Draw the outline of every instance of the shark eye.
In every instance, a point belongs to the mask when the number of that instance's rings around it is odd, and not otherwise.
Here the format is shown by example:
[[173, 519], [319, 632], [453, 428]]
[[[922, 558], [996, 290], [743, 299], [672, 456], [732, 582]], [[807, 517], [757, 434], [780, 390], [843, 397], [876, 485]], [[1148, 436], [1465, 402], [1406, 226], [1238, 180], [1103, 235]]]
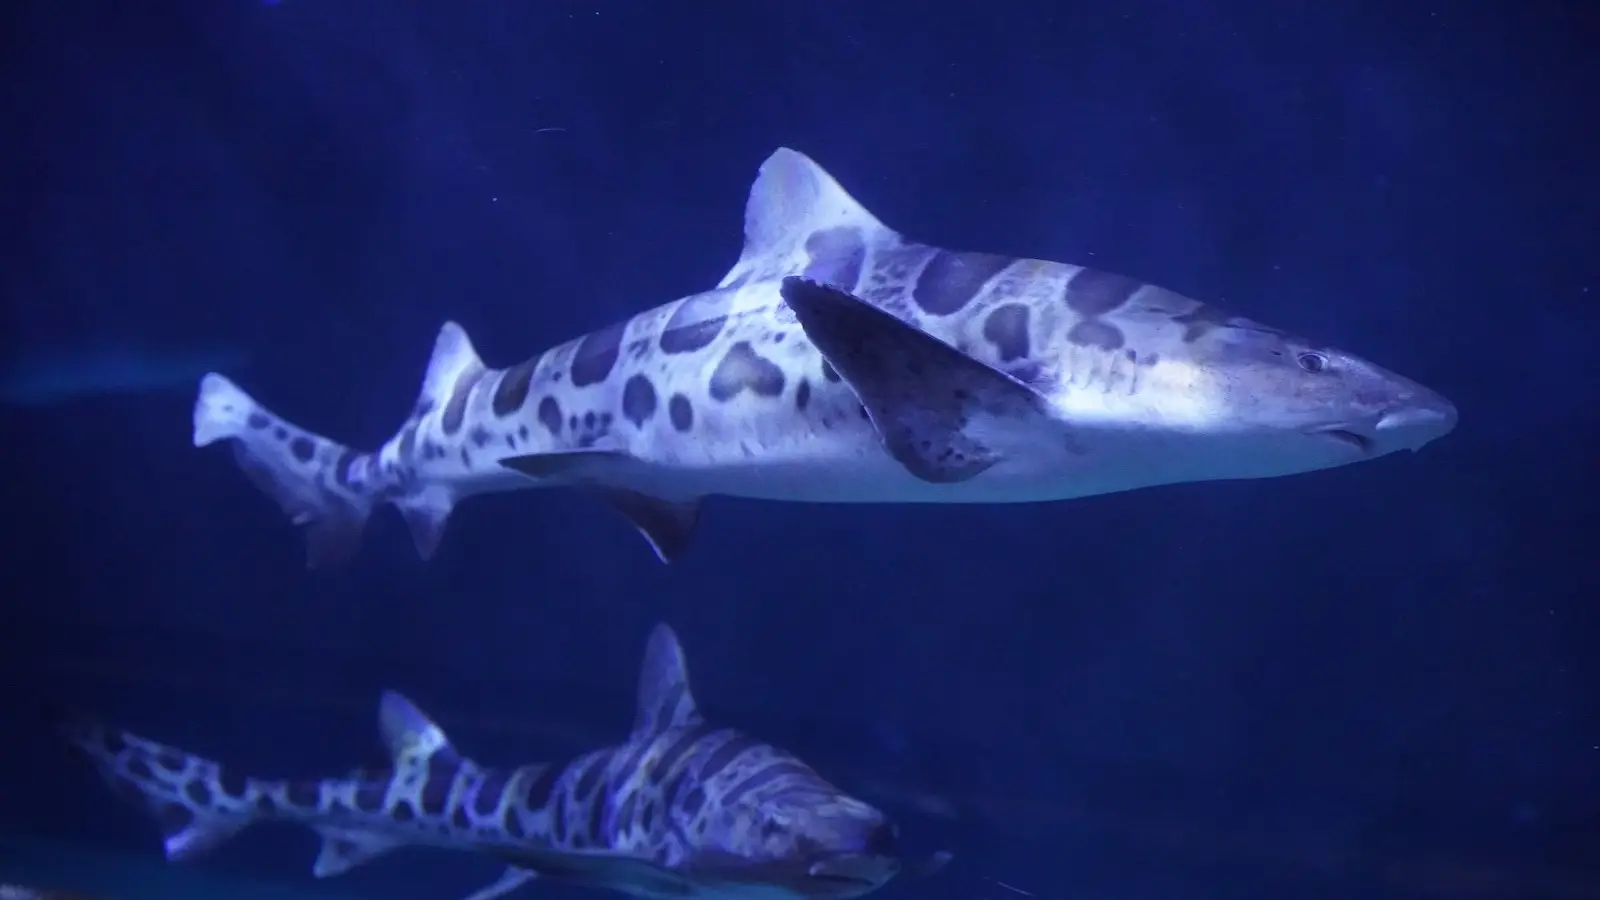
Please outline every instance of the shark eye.
[[1308, 351], [1297, 355], [1297, 361], [1302, 369], [1309, 373], [1318, 374], [1326, 371], [1329, 360], [1324, 354]]

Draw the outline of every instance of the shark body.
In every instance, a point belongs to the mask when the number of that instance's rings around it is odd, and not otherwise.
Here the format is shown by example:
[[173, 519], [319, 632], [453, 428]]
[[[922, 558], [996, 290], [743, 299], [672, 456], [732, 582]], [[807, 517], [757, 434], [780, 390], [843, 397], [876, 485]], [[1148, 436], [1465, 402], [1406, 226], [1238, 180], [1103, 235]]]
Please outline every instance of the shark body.
[[113, 787], [145, 804], [162, 828], [166, 856], [173, 861], [199, 857], [258, 821], [288, 821], [312, 828], [322, 840], [313, 875], [331, 877], [403, 846], [430, 846], [487, 855], [508, 864], [503, 877], [468, 900], [488, 900], [535, 879], [606, 889], [657, 900], [846, 900], [871, 892], [897, 877], [933, 873], [949, 860], [943, 853], [907, 863], [898, 846], [898, 828], [881, 811], [841, 791], [788, 752], [735, 730], [711, 725], [701, 716], [689, 685], [685, 656], [672, 629], [662, 624], [651, 633], [641, 674], [634, 726], [626, 742], [559, 763], [495, 769], [462, 756], [439, 726], [399, 693], [386, 693], [380, 704], [380, 728], [392, 760], [384, 769], [359, 770], [345, 777], [297, 780], [253, 778], [196, 755], [85, 719], [66, 722], [67, 737], [88, 755]]
[[779, 149], [762, 166], [747, 203], [743, 254], [716, 288], [672, 301], [503, 369], [487, 367], [460, 325], [442, 326], [413, 412], [390, 441], [369, 454], [301, 429], [272, 413], [221, 374], [205, 375], [193, 416], [196, 446], [228, 440], [242, 469], [306, 531], [310, 565], [330, 564], [354, 552], [371, 509], [385, 501], [398, 506], [424, 559], [434, 554], [455, 504], [471, 495], [536, 487], [577, 487], [602, 498], [633, 522], [664, 562], [683, 552], [707, 495], [834, 503], [1001, 503], [1060, 500], [1181, 482], [1270, 477], [1334, 467], [1420, 446], [1454, 429], [1457, 410], [1441, 395], [1375, 364], [1132, 278], [1064, 263], [943, 249], [908, 239], [876, 219], [821, 167], [795, 150]]

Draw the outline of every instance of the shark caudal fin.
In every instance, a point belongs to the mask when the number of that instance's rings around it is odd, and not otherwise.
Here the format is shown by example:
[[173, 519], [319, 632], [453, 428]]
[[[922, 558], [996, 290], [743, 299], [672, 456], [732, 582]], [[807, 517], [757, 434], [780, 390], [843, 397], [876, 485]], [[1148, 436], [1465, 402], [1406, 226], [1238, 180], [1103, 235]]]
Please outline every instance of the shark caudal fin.
[[262, 815], [254, 800], [250, 781], [225, 771], [219, 764], [167, 745], [163, 745], [89, 719], [56, 717], [56, 725], [65, 738], [84, 752], [116, 793], [145, 807], [160, 828], [166, 858], [176, 862], [201, 856], [239, 833]]
[[267, 410], [229, 379], [212, 372], [202, 378], [193, 414], [193, 441], [196, 448], [227, 440], [239, 467], [259, 490], [275, 501], [293, 523], [305, 528], [308, 565], [314, 569], [342, 562], [355, 552], [381, 486], [377, 481], [380, 473], [372, 457], [293, 425]]

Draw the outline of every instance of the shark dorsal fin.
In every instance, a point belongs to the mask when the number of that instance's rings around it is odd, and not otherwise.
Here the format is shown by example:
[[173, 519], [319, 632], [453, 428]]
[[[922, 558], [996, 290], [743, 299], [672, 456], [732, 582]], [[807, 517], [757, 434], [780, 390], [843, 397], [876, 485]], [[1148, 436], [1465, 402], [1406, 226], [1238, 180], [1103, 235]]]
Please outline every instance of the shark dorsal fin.
[[690, 686], [685, 655], [674, 631], [667, 624], [658, 624], [652, 631], [648, 640], [638, 688], [636, 716], [631, 736], [638, 741], [672, 730], [693, 727], [702, 721]]
[[426, 767], [429, 760], [441, 757], [455, 759], [459, 756], [444, 731], [407, 698], [395, 691], [386, 691], [382, 696], [379, 707], [379, 724], [381, 736], [398, 771], [420, 765]]
[[470, 376], [483, 372], [485, 367], [465, 329], [455, 321], [446, 321], [439, 330], [418, 397], [416, 414], [422, 414], [447, 404], [456, 393], [458, 383], [463, 376]]
[[826, 171], [803, 153], [787, 148], [778, 148], [762, 165], [748, 197], [744, 225], [744, 246], [739, 260], [717, 286], [722, 289], [749, 281], [774, 279], [805, 270], [810, 262], [807, 244], [811, 237], [835, 229], [854, 229], [868, 242], [890, 230], [857, 201]]

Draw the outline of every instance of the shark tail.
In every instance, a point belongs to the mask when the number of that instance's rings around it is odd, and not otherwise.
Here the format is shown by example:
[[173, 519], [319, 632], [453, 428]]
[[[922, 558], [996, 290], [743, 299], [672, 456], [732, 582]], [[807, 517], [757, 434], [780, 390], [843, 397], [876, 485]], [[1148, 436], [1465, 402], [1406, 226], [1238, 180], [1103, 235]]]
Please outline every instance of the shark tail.
[[211, 372], [202, 378], [193, 414], [193, 441], [196, 448], [227, 440], [231, 445], [235, 461], [253, 484], [275, 502], [294, 524], [304, 527], [309, 568], [322, 568], [344, 561], [355, 553], [379, 493], [387, 488], [373, 454], [361, 452], [295, 426], [266, 409], [230, 379]]
[[120, 795], [144, 807], [160, 828], [165, 856], [172, 861], [188, 860], [209, 852], [268, 814], [258, 799], [263, 794], [254, 781], [224, 770], [218, 763], [86, 718], [51, 716], [64, 737], [87, 755], [105, 781]]

